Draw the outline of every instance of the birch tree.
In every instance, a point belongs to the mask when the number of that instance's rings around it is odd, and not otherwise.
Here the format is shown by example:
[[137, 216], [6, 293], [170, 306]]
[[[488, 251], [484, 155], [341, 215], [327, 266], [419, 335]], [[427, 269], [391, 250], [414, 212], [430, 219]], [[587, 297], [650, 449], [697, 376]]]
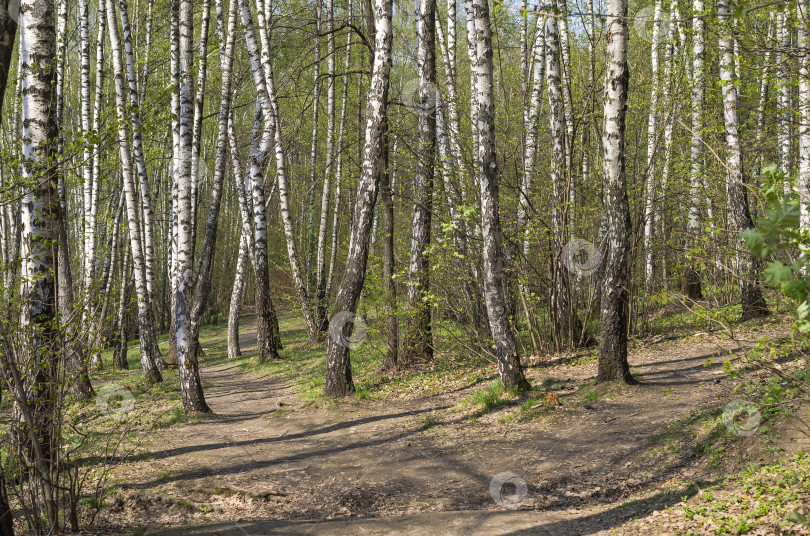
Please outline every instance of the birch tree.
[[808, 210], [808, 202], [810, 202], [810, 43], [810, 6], [806, 0], [797, 3], [800, 31], [798, 44], [800, 61], [799, 102], [799, 164], [798, 187], [800, 198], [800, 224], [803, 229], [810, 231], [810, 210]]
[[528, 389], [530, 386], [524, 375], [514, 336], [506, 314], [506, 303], [502, 282], [502, 239], [499, 210], [499, 194], [495, 148], [495, 111], [493, 73], [493, 54], [488, 0], [471, 0], [474, 25], [475, 60], [472, 66], [472, 75], [475, 86], [474, 110], [472, 114], [476, 119], [478, 140], [476, 159], [476, 172], [481, 200], [481, 218], [484, 291], [490, 330], [495, 345], [500, 377], [505, 387], [510, 388]]
[[368, 93], [363, 161], [357, 193], [345, 270], [338, 288], [331, 319], [328, 340], [325, 394], [329, 396], [344, 396], [354, 392], [349, 347], [346, 341], [353, 327], [352, 315], [356, 314], [357, 304], [365, 282], [371, 230], [380, 177], [385, 173], [383, 153], [385, 149], [389, 79], [392, 60], [392, 0], [375, 0], [374, 17], [375, 41], [372, 74]]
[[[727, 192], [734, 232], [738, 233], [754, 228], [749, 209], [743, 165], [742, 150], [739, 133], [738, 92], [736, 84], [732, 30], [733, 21], [728, 0], [717, 0], [717, 10], [720, 25], [719, 42], [719, 63], [724, 115], [726, 146]], [[748, 249], [744, 250], [739, 238], [735, 238], [736, 260], [742, 309], [742, 319], [747, 320], [767, 314], [767, 307], [759, 285], [757, 263], [752, 253]]]
[[157, 334], [155, 330], [146, 273], [146, 262], [144, 257], [139, 219], [142, 206], [135, 186], [130, 143], [130, 133], [127, 128], [128, 120], [126, 115], [128, 90], [125, 77], [124, 64], [121, 48], [121, 43], [114, 3], [106, 1], [107, 19], [114, 72], [119, 151], [126, 203], [136, 294], [137, 293], [141, 367], [148, 383], [162, 382], [162, 376], [159, 366], [162, 360], [157, 344]]
[[597, 382], [620, 380], [629, 383], [636, 383], [630, 372], [627, 356], [627, 344], [629, 317], [629, 271], [631, 228], [630, 215], [625, 172], [626, 107], [630, 75], [627, 57], [628, 33], [626, 0], [607, 0], [606, 6], [607, 20], [606, 36], [607, 50], [607, 63], [604, 99], [603, 160], [605, 182], [604, 187], [604, 206], [607, 216], [607, 257], [603, 260], [604, 270], [600, 306], [600, 340]]
[[[703, 144], [702, 135], [703, 125], [705, 37], [705, 22], [703, 16], [697, 16], [693, 19], [692, 38], [692, 66], [690, 83], [691, 87], [691, 132], [689, 209], [687, 226], [689, 246], [694, 248], [697, 244], [698, 236], [700, 232], [700, 186], [703, 179]], [[684, 292], [689, 299], [694, 300], [702, 298], [701, 281], [697, 268], [695, 259], [690, 259], [684, 270]], [[704, 11], [704, 0], [693, 0], [693, 15], [702, 15]]]
[[419, 361], [430, 360], [433, 355], [433, 340], [431, 326], [431, 303], [429, 299], [430, 281], [428, 250], [431, 241], [432, 207], [436, 152], [436, 96], [435, 92], [436, 74], [435, 44], [436, 10], [435, 0], [422, 0], [419, 5], [417, 20], [417, 63], [419, 74], [418, 107], [418, 141], [416, 171], [413, 185], [414, 205], [408, 278], [408, 313], [403, 343], [403, 362], [409, 366]]

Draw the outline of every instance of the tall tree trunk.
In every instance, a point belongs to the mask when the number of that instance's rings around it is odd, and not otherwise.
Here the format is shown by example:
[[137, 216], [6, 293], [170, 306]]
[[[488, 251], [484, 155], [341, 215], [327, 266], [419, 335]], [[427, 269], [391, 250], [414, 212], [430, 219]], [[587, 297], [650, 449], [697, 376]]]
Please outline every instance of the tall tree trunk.
[[[191, 0], [180, 0], [180, 137], [181, 149], [180, 166], [175, 176], [178, 192], [177, 214], [178, 236], [177, 278], [175, 302], [175, 326], [177, 341], [177, 358], [183, 405], [186, 412], [211, 412], [205, 400], [199, 375], [197, 359], [197, 347], [192, 324], [193, 315], [190, 310], [192, 306], [193, 260], [194, 248], [192, 242], [194, 221], [192, 173], [193, 137], [193, 82], [191, 72], [193, 65], [193, 16]], [[226, 125], [229, 112], [226, 108], [220, 117], [220, 127], [224, 116]]]
[[316, 244], [314, 236], [314, 225], [315, 195], [317, 175], [318, 130], [320, 95], [320, 63], [322, 0], [315, 0], [315, 28], [314, 79], [311, 146], [310, 151], [310, 171], [308, 193], [307, 249], [306, 264], [307, 291], [309, 295], [315, 294], [316, 284]]
[[328, 56], [327, 119], [326, 160], [322, 194], [317, 246], [317, 283], [316, 306], [316, 322], [319, 332], [319, 338], [324, 336], [328, 329], [327, 314], [327, 295], [326, 252], [325, 248], [329, 210], [330, 188], [332, 177], [334, 171], [335, 149], [334, 145], [336, 116], [335, 101], [335, 50], [334, 27], [334, 0], [327, 0], [327, 52]]
[[629, 383], [635, 382], [630, 372], [627, 356], [627, 345], [629, 318], [629, 268], [631, 241], [631, 224], [625, 173], [625, 158], [626, 108], [630, 75], [627, 57], [628, 32], [627, 23], [627, 0], [608, 0], [606, 5], [607, 17], [606, 39], [608, 60], [605, 82], [604, 106], [603, 155], [605, 180], [604, 191], [604, 206], [607, 213], [607, 255], [603, 262], [604, 272], [602, 287], [600, 325], [600, 341], [597, 382], [620, 380]]
[[560, 50], [561, 40], [556, 17], [547, 17], [545, 22], [546, 68], [546, 81], [550, 110], [549, 114], [552, 140], [551, 157], [551, 180], [554, 199], [551, 218], [551, 238], [553, 246], [551, 293], [551, 316], [553, 320], [553, 336], [555, 349], [559, 350], [567, 344], [573, 344], [580, 334], [579, 323], [575, 313], [570, 308], [571, 301], [569, 279], [563, 256], [564, 247], [568, 234], [568, 202], [570, 198], [570, 190], [566, 181], [568, 165], [566, 144], [568, 139], [566, 123], [565, 98], [566, 88], [563, 84], [563, 60]]
[[59, 241], [60, 205], [54, 186], [58, 179], [58, 130], [56, 107], [57, 43], [53, 4], [50, 0], [24, 0], [21, 5], [20, 26], [21, 30], [20, 45], [22, 76], [22, 122], [23, 126], [22, 147], [22, 177], [28, 186], [23, 194], [21, 209], [23, 261], [21, 271], [22, 323], [32, 327], [27, 349], [35, 367], [32, 373], [32, 448], [40, 462], [39, 479], [46, 504], [47, 525], [53, 532], [58, 521], [54, 491], [50, 483], [54, 433], [53, 406], [56, 396], [58, 376], [58, 349], [60, 337], [57, 315], [57, 258], [56, 245]]
[[652, 76], [647, 129], [647, 158], [646, 173], [645, 216], [644, 222], [645, 228], [645, 283], [649, 286], [653, 273], [653, 261], [652, 240], [655, 227], [655, 212], [654, 207], [656, 192], [656, 156], [658, 145], [658, 100], [660, 79], [659, 72], [659, 42], [661, 30], [662, 8], [663, 0], [656, 0], [654, 12], [654, 18], [652, 34], [651, 55], [651, 64]]
[[384, 366], [389, 369], [397, 369], [399, 365], [399, 318], [397, 312], [397, 293], [396, 282], [394, 278], [396, 270], [394, 244], [394, 204], [392, 192], [392, 171], [390, 167], [389, 154], [390, 132], [386, 125], [383, 154], [382, 152], [384, 171], [381, 177], [380, 192], [382, 204], [383, 240], [383, 266], [382, 275], [386, 314], [386, 350], [384, 362]]
[[[210, 16], [210, 8], [211, 0], [204, 0], [201, 19], [197, 84], [197, 89], [194, 101], [194, 106], [192, 134], [192, 149], [191, 162], [192, 192], [191, 199], [194, 225], [192, 227], [191, 243], [193, 254], [197, 239], [197, 228], [196, 224], [199, 202], [199, 193], [201, 176], [200, 161], [204, 102], [208, 69], [207, 65]], [[227, 131], [227, 114], [225, 122], [222, 132]], [[205, 173], [205, 162], [202, 162], [202, 173]], [[225, 154], [227, 154], [227, 144], [224, 140]], [[222, 11], [221, 6], [218, 11]]]
[[800, 119], [799, 136], [799, 166], [798, 187], [801, 201], [800, 206], [800, 224], [802, 229], [810, 232], [810, 213], [807, 203], [810, 198], [810, 5], [807, 0], [802, 0], [797, 4], [800, 28], [799, 44], [800, 66], [799, 97], [799, 115]]
[[346, 337], [350, 336], [357, 305], [365, 280], [371, 229], [378, 186], [385, 171], [383, 153], [385, 149], [385, 137], [387, 125], [387, 102], [392, 55], [392, 0], [376, 0], [374, 13], [375, 27], [375, 42], [373, 68], [367, 101], [367, 117], [362, 169], [359, 182], [345, 270], [339, 286], [331, 320], [328, 340], [325, 394], [329, 396], [344, 396], [354, 391], [349, 350]]
[[127, 347], [128, 340], [126, 316], [130, 299], [129, 284], [129, 273], [131, 269], [130, 262], [130, 249], [124, 246], [122, 256], [118, 310], [113, 335], [116, 339], [114, 340], [112, 362], [113, 369], [124, 370], [128, 370], [129, 368], [127, 357], [128, 348]]
[[482, 251], [484, 271], [484, 292], [489, 321], [489, 325], [496, 349], [500, 377], [505, 387], [510, 388], [528, 389], [530, 386], [524, 375], [515, 339], [508, 319], [502, 279], [502, 238], [499, 211], [499, 194], [495, 147], [495, 113], [493, 71], [493, 57], [488, 0], [472, 0], [472, 11], [475, 29], [474, 35], [475, 59], [471, 69], [475, 86], [472, 116], [476, 117], [478, 140], [476, 159], [477, 163], [477, 174], [481, 199], [481, 224], [483, 243]]
[[[742, 159], [742, 151], [739, 134], [738, 99], [738, 92], [736, 84], [732, 30], [733, 22], [728, 0], [718, 0], [717, 8], [720, 25], [719, 45], [720, 63], [720, 76], [722, 92], [727, 150], [726, 160], [727, 178], [727, 192], [734, 232], [740, 233], [754, 227], [749, 210]], [[742, 308], [742, 319], [747, 320], [767, 314], [767, 307], [759, 285], [756, 258], [740, 242], [739, 237], [735, 237], [735, 249]]]
[[[704, 0], [693, 0], [693, 12], [696, 16], [693, 20], [693, 43], [691, 89], [691, 141], [690, 164], [690, 192], [688, 220], [687, 224], [688, 240], [688, 247], [696, 248], [700, 227], [700, 216], [701, 186], [703, 179], [703, 142], [702, 138], [704, 94], [705, 22], [702, 16], [704, 11]], [[696, 259], [688, 259], [687, 264], [684, 268], [684, 292], [689, 299], [696, 300], [702, 298], [701, 280], [698, 272]]]
[[[240, 0], [241, 18], [255, 83], [258, 91], [258, 100], [261, 106], [265, 124], [259, 145], [252, 150], [249, 159], [254, 230], [254, 268], [256, 284], [256, 298], [258, 309], [258, 340], [260, 359], [278, 359], [277, 321], [270, 294], [268, 253], [267, 248], [267, 223], [264, 192], [264, 170], [268, 153], [273, 142], [272, 136], [275, 129], [272, 120], [273, 113], [269, 100], [266, 76], [258, 45], [255, 38], [255, 31], [249, 7], [245, 0]], [[258, 16], [263, 19], [263, 11], [258, 9]], [[259, 33], [264, 40], [266, 32], [263, 31]], [[262, 50], [261, 55], [270, 53]], [[260, 29], [266, 27], [260, 23]]]
[[140, 100], [138, 93], [134, 62], [133, 45], [128, 13], [127, 0], [119, 0], [125, 55], [126, 74], [129, 90], [129, 108], [132, 133], [132, 146], [138, 177], [143, 219], [143, 246], [146, 282], [149, 299], [148, 307], [154, 312], [154, 217], [150, 188], [148, 179], [142, 137], [142, 127], [139, 108]]
[[[341, 112], [338, 130], [337, 153], [335, 171], [335, 198], [333, 211], [332, 230], [329, 267], [327, 276], [325, 293], [328, 298], [331, 294], [338, 246], [339, 226], [339, 217], [342, 199], [343, 161], [343, 148], [345, 129], [348, 94], [348, 74], [345, 74], [341, 98]], [[347, 38], [344, 72], [348, 73], [350, 67], [351, 55], [352, 33], [349, 32]], [[353, 13], [352, 6], [350, 5], [349, 17], [351, 20]]]
[[427, 251], [430, 246], [433, 208], [432, 204], [435, 169], [436, 137], [436, 68], [435, 47], [436, 7], [435, 0], [423, 0], [419, 5], [417, 24], [418, 39], [417, 62], [419, 73], [418, 132], [417, 166], [413, 184], [414, 212], [412, 223], [411, 246], [408, 279], [408, 312], [402, 359], [404, 365], [411, 365], [417, 362], [433, 359], [433, 343], [431, 323], [430, 280], [430, 264]]
[[794, 119], [792, 107], [790, 73], [789, 67], [791, 59], [792, 42], [791, 44], [790, 15], [787, 7], [781, 7], [777, 12], [777, 25], [776, 29], [777, 47], [777, 77], [778, 81], [777, 94], [778, 128], [777, 132], [778, 152], [778, 171], [784, 175], [784, 194], [790, 196], [792, 167], [791, 156], [792, 143], [791, 136], [791, 126]]
[[127, 106], [127, 91], [119, 30], [115, 13], [115, 7], [113, 1], [108, 1], [106, 7], [114, 71], [118, 130], [118, 141], [129, 227], [130, 241], [134, 266], [134, 276], [138, 305], [138, 314], [141, 366], [148, 384], [163, 381], [159, 366], [162, 360], [159, 351], [147, 284], [146, 267], [141, 237], [141, 230], [138, 218], [141, 213], [142, 199], [138, 198], [133, 175], [133, 169], [126, 114]]

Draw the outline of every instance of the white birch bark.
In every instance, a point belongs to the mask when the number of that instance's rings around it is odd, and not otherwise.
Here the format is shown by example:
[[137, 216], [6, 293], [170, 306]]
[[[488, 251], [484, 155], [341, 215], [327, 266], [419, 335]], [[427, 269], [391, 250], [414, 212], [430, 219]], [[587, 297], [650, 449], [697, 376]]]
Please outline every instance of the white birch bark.
[[539, 121], [545, 78], [546, 47], [545, 38], [545, 16], [538, 13], [536, 22], [535, 41], [532, 50], [532, 72], [531, 93], [525, 127], [526, 135], [523, 176], [519, 198], [519, 205], [517, 215], [518, 232], [522, 232], [522, 249], [524, 258], [528, 257], [529, 253], [531, 232], [528, 227], [528, 215], [531, 209], [530, 197], [536, 172], [536, 162], [538, 145]]
[[658, 145], [658, 117], [659, 85], [660, 81], [659, 72], [659, 44], [660, 38], [663, 0], [656, 0], [654, 11], [654, 19], [652, 32], [651, 61], [652, 76], [647, 128], [647, 149], [645, 207], [644, 231], [645, 241], [645, 284], [650, 285], [653, 269], [652, 241], [655, 222], [655, 214], [654, 205], [656, 193], [656, 156]]
[[315, 0], [315, 28], [314, 79], [312, 118], [312, 130], [310, 152], [310, 168], [308, 196], [307, 248], [306, 261], [306, 278], [308, 294], [314, 294], [316, 285], [316, 246], [314, 234], [314, 224], [317, 154], [318, 127], [319, 119], [320, 91], [320, 61], [322, 5], [321, 0]]
[[507, 317], [506, 304], [502, 282], [502, 240], [499, 210], [499, 197], [495, 147], [495, 112], [493, 70], [493, 55], [488, 0], [469, 0], [475, 27], [474, 35], [475, 55], [471, 69], [475, 85], [474, 116], [477, 123], [478, 142], [477, 151], [477, 175], [481, 200], [481, 217], [484, 293], [490, 330], [496, 349], [500, 377], [505, 387], [525, 389], [531, 388], [524, 375], [515, 339]]
[[[91, 119], [90, 70], [89, 5], [88, 0], [79, 0], [78, 5], [80, 45], [80, 90], [81, 130], [84, 137], [82, 170], [84, 207], [83, 214], [83, 232], [84, 258], [83, 286], [86, 292], [90, 292], [95, 270], [95, 223], [92, 210], [94, 186], [93, 177], [93, 149], [88, 139], [92, 128]], [[84, 317], [86, 322], [88, 309], [85, 309]]]
[[142, 211], [142, 200], [138, 198], [134, 180], [129, 133], [127, 128], [128, 120], [126, 116], [128, 91], [121, 48], [121, 41], [113, 2], [109, 0], [106, 4], [107, 19], [114, 71], [119, 150], [126, 202], [136, 293], [137, 294], [141, 365], [147, 381], [151, 383], [163, 381], [159, 366], [162, 360], [159, 352], [147, 285], [146, 264], [142, 247], [140, 223], [138, 219]]
[[149, 299], [149, 307], [153, 309], [154, 297], [154, 216], [151, 195], [147, 173], [142, 137], [142, 128], [139, 108], [140, 100], [138, 95], [137, 80], [135, 72], [132, 39], [128, 13], [127, 0], [119, 0], [126, 65], [126, 73], [129, 89], [129, 103], [130, 119], [132, 123], [132, 147], [137, 169], [143, 216], [143, 242], [146, 280]]
[[792, 172], [791, 151], [792, 144], [791, 135], [791, 125], [793, 117], [789, 65], [790, 60], [791, 36], [789, 25], [789, 14], [787, 8], [783, 7], [776, 14], [777, 25], [776, 29], [777, 47], [777, 108], [778, 124], [777, 128], [778, 158], [778, 171], [784, 175], [784, 194], [789, 196], [791, 189], [790, 176]]
[[[702, 138], [704, 106], [705, 19], [701, 16], [697, 16], [693, 19], [692, 46], [691, 100], [690, 194], [687, 226], [689, 247], [695, 247], [700, 228], [700, 218], [701, 186], [703, 179], [703, 142]], [[685, 270], [684, 290], [689, 299], [700, 299], [702, 295], [700, 277], [695, 267], [691, 266]], [[705, 8], [703, 0], [693, 0], [693, 14], [702, 16]]]
[[805, 231], [810, 231], [810, 210], [807, 209], [810, 202], [810, 5], [807, 0], [800, 0], [797, 5], [800, 29], [798, 47], [800, 65], [799, 82], [799, 167], [798, 186], [800, 201], [800, 225]]
[[[342, 196], [343, 168], [343, 147], [345, 131], [348, 94], [348, 74], [344, 78], [341, 97], [341, 110], [338, 130], [337, 153], [335, 171], [335, 196], [332, 223], [332, 230], [329, 266], [326, 285], [326, 291], [327, 297], [331, 295], [338, 246], [339, 226], [339, 216], [341, 208]], [[348, 73], [350, 67], [351, 57], [352, 34], [348, 33], [344, 66], [344, 72]], [[350, 5], [350, 19], [353, 13]]]
[[179, 26], [180, 30], [179, 54], [180, 58], [180, 167], [175, 176], [178, 191], [177, 218], [178, 235], [175, 308], [175, 327], [177, 346], [177, 360], [183, 405], [186, 412], [210, 412], [210, 408], [206, 404], [199, 375], [196, 352], [197, 346], [192, 327], [191, 300], [193, 277], [193, 264], [194, 247], [192, 241], [194, 224], [192, 170], [194, 106], [192, 71], [193, 65], [193, 16], [191, 0], [180, 0]]
[[629, 383], [635, 382], [630, 373], [627, 357], [627, 345], [629, 314], [629, 270], [631, 230], [630, 213], [626, 187], [625, 158], [626, 107], [629, 83], [627, 9], [627, 0], [606, 0], [607, 18], [606, 36], [608, 60], [605, 80], [603, 145], [604, 187], [604, 204], [607, 215], [607, 257], [603, 260], [604, 272], [602, 284], [600, 327], [600, 343], [597, 382], [620, 380]]
[[385, 171], [382, 167], [387, 125], [387, 106], [390, 70], [392, 61], [392, 0], [376, 0], [374, 9], [375, 33], [374, 58], [367, 102], [367, 116], [363, 154], [363, 164], [357, 194], [345, 271], [338, 289], [332, 316], [333, 321], [344, 320], [332, 330], [331, 324], [328, 340], [325, 394], [329, 396], [344, 396], [354, 391], [349, 350], [344, 338], [351, 334], [352, 322], [348, 321], [355, 312], [365, 280], [371, 229], [380, 178]]
[[[732, 33], [733, 22], [728, 0], [717, 0], [717, 10], [720, 26], [719, 31], [720, 77], [723, 103], [726, 145], [727, 194], [733, 228], [737, 235], [742, 232], [753, 228], [746, 192], [741, 143], [739, 133], [738, 96], [735, 81], [734, 47]], [[734, 244], [742, 309], [742, 317], [744, 321], [767, 314], [767, 308], [759, 285], [755, 257], [740, 242], [739, 236], [735, 236]]]
[[334, 171], [334, 157], [335, 149], [334, 145], [336, 112], [335, 107], [335, 50], [334, 27], [334, 0], [327, 0], [327, 53], [328, 57], [327, 100], [327, 129], [325, 167], [321, 201], [321, 206], [317, 244], [317, 267], [316, 323], [319, 331], [319, 339], [329, 327], [326, 320], [327, 312], [327, 295], [326, 254], [325, 250], [332, 176]]

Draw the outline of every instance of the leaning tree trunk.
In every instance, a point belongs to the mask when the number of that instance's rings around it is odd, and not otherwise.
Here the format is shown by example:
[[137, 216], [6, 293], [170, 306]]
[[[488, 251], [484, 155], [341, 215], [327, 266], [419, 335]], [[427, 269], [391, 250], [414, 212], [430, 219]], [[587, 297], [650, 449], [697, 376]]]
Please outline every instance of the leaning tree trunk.
[[[733, 60], [732, 19], [728, 0], [718, 0], [717, 7], [720, 26], [719, 46], [720, 60], [720, 76], [722, 91], [727, 152], [726, 160], [727, 178], [727, 190], [734, 232], [740, 233], [754, 227], [748, 203], [742, 157], [742, 149], [739, 135], [738, 98]], [[757, 262], [753, 255], [740, 241], [739, 237], [735, 237], [736, 258], [742, 309], [742, 319], [747, 320], [767, 314], [767, 307], [758, 280]]]
[[328, 340], [325, 394], [331, 396], [343, 396], [354, 392], [348, 340], [351, 332], [358, 301], [364, 285], [368, 258], [370, 237], [378, 186], [383, 174], [385, 139], [387, 124], [387, 104], [390, 72], [392, 60], [392, 0], [376, 0], [374, 16], [375, 24], [375, 38], [374, 59], [368, 97], [363, 163], [359, 182], [345, 270], [339, 286], [331, 319]]
[[127, 91], [119, 30], [116, 21], [114, 2], [107, 1], [107, 18], [112, 54], [112, 61], [114, 69], [119, 152], [121, 161], [124, 190], [126, 200], [132, 258], [134, 266], [134, 276], [137, 298], [141, 364], [147, 383], [162, 382], [162, 376], [159, 366], [162, 360], [157, 345], [157, 334], [154, 327], [153, 313], [150, 304], [150, 297], [147, 285], [146, 264], [143, 251], [140, 225], [138, 220], [142, 206], [135, 187], [126, 113], [127, 107]]
[[[259, 48], [255, 38], [255, 31], [249, 6], [245, 0], [240, 0], [241, 19], [253, 74], [253, 80], [257, 87], [259, 100], [264, 118], [265, 124], [259, 145], [252, 150], [249, 159], [254, 230], [254, 266], [258, 315], [258, 342], [260, 358], [264, 360], [278, 358], [278, 342], [274, 326], [277, 322], [270, 294], [269, 267], [267, 245], [267, 220], [265, 208], [264, 183], [264, 165], [273, 140], [272, 112], [267, 93], [266, 75], [259, 57]], [[258, 16], [263, 17], [261, 9]], [[262, 36], [267, 32], [261, 31]]]
[[239, 340], [239, 311], [241, 307], [246, 279], [246, 266], [248, 254], [247, 239], [243, 234], [240, 239], [240, 247], [236, 266], [229, 310], [227, 343], [228, 347], [228, 357], [232, 359], [242, 356]]
[[484, 273], [484, 291], [490, 330], [495, 344], [500, 376], [505, 387], [510, 388], [528, 389], [530, 386], [524, 375], [515, 339], [508, 318], [502, 278], [502, 238], [499, 213], [499, 196], [495, 144], [495, 116], [493, 70], [493, 57], [488, 0], [472, 0], [475, 31], [474, 36], [475, 60], [472, 66], [472, 76], [475, 83], [473, 116], [477, 119], [478, 144], [476, 158], [477, 177], [480, 189], [481, 209], [482, 250]]
[[[689, 247], [696, 248], [700, 228], [700, 189], [704, 176], [702, 131], [703, 127], [704, 83], [705, 31], [705, 22], [702, 16], [693, 19], [693, 45], [691, 89], [691, 141], [690, 164], [690, 193], [687, 229], [688, 235], [687, 242]], [[690, 300], [702, 299], [701, 279], [697, 269], [697, 260], [693, 258], [687, 260], [687, 264], [684, 268], [684, 292]], [[693, 0], [693, 14], [702, 15], [704, 10], [704, 0]]]
[[417, 60], [419, 73], [418, 128], [418, 141], [416, 171], [413, 185], [414, 207], [408, 280], [408, 312], [405, 332], [403, 338], [403, 353], [402, 360], [405, 365], [411, 365], [419, 361], [430, 360], [433, 355], [433, 342], [431, 324], [431, 303], [429, 299], [430, 286], [428, 250], [431, 241], [432, 207], [436, 152], [436, 66], [435, 49], [436, 5], [435, 0], [422, 0], [419, 5], [417, 24], [418, 43]]
[[629, 266], [631, 250], [631, 224], [625, 172], [625, 149], [626, 109], [629, 83], [627, 9], [627, 0], [608, 0], [606, 37], [608, 61], [605, 81], [603, 146], [604, 186], [604, 205], [607, 215], [607, 255], [603, 262], [604, 273], [602, 285], [600, 325], [601, 330], [597, 382], [619, 380], [629, 383], [635, 382], [630, 372], [627, 356], [627, 345], [629, 321]]

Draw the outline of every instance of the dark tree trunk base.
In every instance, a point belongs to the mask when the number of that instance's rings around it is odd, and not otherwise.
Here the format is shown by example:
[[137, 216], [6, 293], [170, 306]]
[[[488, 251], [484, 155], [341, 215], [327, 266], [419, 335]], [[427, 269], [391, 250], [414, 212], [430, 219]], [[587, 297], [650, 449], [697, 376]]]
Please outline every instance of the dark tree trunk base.
[[699, 275], [694, 269], [688, 269], [684, 275], [682, 289], [687, 298], [691, 300], [698, 300], [703, 299], [701, 280]]

